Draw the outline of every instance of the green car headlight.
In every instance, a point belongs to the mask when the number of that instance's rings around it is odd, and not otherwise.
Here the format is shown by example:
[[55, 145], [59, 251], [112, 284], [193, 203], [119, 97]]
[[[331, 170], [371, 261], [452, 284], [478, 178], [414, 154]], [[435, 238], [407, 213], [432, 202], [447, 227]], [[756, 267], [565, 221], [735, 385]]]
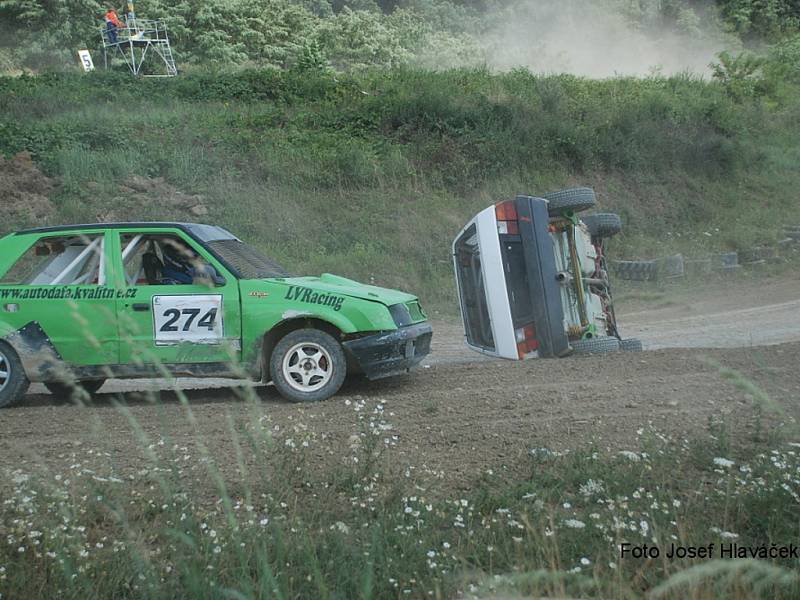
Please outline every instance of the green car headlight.
[[412, 320], [409, 309], [406, 305], [401, 303], [390, 306], [389, 309], [391, 315], [397, 327], [403, 327], [411, 324]]

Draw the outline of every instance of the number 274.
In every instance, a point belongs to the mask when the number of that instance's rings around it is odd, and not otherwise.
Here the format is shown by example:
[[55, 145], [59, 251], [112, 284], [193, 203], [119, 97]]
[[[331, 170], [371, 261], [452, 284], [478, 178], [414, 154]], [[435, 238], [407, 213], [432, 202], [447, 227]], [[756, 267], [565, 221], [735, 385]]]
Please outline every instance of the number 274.
[[[169, 319], [161, 326], [160, 331], [165, 332], [175, 332], [179, 331], [179, 327], [177, 323], [181, 318], [181, 316], [188, 316], [182, 328], [184, 332], [189, 331], [192, 327], [192, 325], [199, 315], [202, 309], [197, 308], [188, 308], [180, 310], [174, 308], [164, 311], [163, 316]], [[213, 330], [218, 308], [212, 308], [201, 318], [197, 322], [197, 328], [204, 327], [210, 331]]]

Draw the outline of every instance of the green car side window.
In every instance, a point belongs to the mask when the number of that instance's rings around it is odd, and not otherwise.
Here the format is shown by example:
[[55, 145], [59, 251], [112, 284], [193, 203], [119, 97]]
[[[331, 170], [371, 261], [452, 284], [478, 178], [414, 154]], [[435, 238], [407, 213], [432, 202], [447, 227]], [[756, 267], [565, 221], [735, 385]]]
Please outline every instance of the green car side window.
[[38, 240], [15, 262], [0, 282], [4, 284], [29, 285], [92, 285], [105, 284], [102, 263], [104, 235], [80, 235], [44, 237]]
[[127, 286], [156, 285], [179, 285], [204, 284], [210, 287], [221, 284], [217, 280], [220, 276], [212, 266], [177, 236], [170, 234], [153, 234], [127, 233], [121, 235], [121, 242], [124, 270]]

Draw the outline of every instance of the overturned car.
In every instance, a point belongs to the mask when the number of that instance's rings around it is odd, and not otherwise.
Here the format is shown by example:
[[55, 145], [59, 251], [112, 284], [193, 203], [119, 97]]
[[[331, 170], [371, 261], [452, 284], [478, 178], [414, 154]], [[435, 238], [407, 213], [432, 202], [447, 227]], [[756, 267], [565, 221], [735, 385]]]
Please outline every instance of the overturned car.
[[488, 355], [510, 359], [537, 357], [562, 357], [574, 353], [590, 353], [622, 350], [637, 351], [643, 347], [638, 339], [622, 339], [618, 330], [605, 257], [606, 240], [622, 230], [619, 216], [611, 213], [595, 213], [578, 218], [578, 214], [596, 206], [595, 194], [590, 188], [574, 188], [546, 194], [541, 197], [523, 196], [500, 202], [481, 211], [462, 229], [453, 242], [453, 259], [467, 344], [475, 350]]

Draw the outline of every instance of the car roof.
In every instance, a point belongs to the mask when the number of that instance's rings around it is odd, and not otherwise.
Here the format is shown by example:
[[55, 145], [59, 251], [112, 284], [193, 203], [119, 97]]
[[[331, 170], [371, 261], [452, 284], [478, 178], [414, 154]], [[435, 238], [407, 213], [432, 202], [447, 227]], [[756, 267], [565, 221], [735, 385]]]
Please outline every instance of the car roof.
[[175, 227], [182, 229], [188, 229], [193, 226], [204, 226], [203, 224], [176, 222], [107, 222], [105, 223], [75, 224], [56, 226], [37, 227], [18, 231], [15, 235], [25, 235], [29, 234], [81, 230], [104, 229], [129, 228], [131, 227], [138, 228], [152, 228]]
[[75, 224], [68, 225], [40, 227], [17, 231], [14, 235], [23, 235], [49, 233], [59, 233], [71, 231], [88, 230], [124, 229], [131, 228], [137, 229], [160, 228], [177, 228], [187, 233], [194, 238], [203, 243], [220, 240], [239, 240], [233, 234], [221, 227], [215, 225], [181, 222], [111, 222], [107, 223]]

